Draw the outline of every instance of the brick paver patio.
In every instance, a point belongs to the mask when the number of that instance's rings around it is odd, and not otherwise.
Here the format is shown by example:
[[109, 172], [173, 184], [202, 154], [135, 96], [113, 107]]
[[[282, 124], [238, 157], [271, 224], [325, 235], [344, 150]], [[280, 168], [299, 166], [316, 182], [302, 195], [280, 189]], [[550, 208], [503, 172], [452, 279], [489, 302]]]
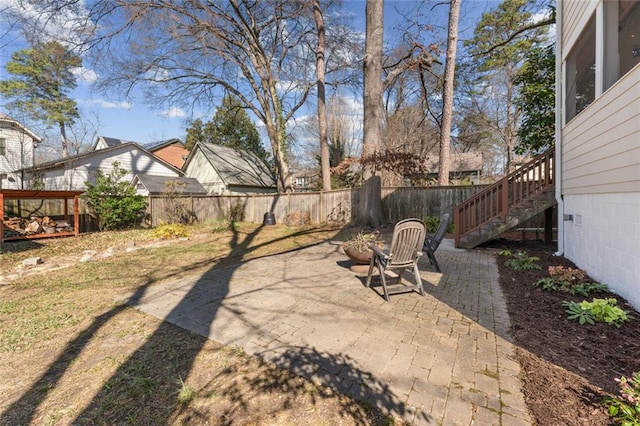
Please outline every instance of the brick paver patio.
[[513, 358], [509, 334], [509, 320], [500, 288], [494, 258], [486, 252], [455, 250], [450, 240], [445, 240], [437, 255], [443, 274], [434, 273], [425, 257], [421, 268], [427, 294], [425, 298], [414, 292], [391, 296], [391, 303], [386, 303], [377, 290], [364, 287], [364, 277], [352, 273], [338, 241], [329, 242], [293, 252], [249, 261], [229, 268], [212, 270], [205, 275], [161, 283], [150, 288], [137, 305], [138, 309], [225, 344], [241, 346], [245, 351], [287, 368], [316, 382], [369, 402], [418, 425], [434, 424], [453, 425], [530, 425], [531, 421], [522, 396], [519, 365]]

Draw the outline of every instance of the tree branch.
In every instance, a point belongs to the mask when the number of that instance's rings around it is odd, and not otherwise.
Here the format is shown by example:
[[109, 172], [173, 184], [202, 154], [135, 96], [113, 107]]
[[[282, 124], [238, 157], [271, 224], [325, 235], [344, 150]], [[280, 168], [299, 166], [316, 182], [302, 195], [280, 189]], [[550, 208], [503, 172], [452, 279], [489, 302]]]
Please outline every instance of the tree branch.
[[553, 24], [556, 22], [555, 13], [549, 18], [520, 28], [503, 41], [497, 44], [492, 46], [488, 49], [484, 51], [474, 54], [473, 57], [483, 56], [488, 54], [501, 47], [509, 43], [519, 35], [529, 30], [538, 28]]

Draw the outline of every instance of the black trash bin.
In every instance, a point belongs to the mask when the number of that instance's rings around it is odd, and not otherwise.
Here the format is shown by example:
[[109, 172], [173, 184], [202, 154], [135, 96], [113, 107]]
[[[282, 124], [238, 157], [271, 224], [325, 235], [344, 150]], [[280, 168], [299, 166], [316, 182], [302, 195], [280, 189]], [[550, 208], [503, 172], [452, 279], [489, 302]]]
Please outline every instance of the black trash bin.
[[263, 223], [265, 225], [276, 225], [275, 216], [273, 212], [268, 212], [264, 214], [264, 218]]

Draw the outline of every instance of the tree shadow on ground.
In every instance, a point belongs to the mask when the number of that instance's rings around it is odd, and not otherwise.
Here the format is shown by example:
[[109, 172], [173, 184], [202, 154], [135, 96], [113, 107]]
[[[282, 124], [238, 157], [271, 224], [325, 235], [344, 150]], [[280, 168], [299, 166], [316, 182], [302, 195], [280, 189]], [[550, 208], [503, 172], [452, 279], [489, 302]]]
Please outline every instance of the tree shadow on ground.
[[[167, 424], [182, 413], [189, 412], [188, 418], [197, 419], [197, 408], [181, 402], [179, 397], [180, 383], [189, 376], [199, 355], [210, 342], [204, 337], [218, 314], [219, 304], [209, 303], [198, 334], [183, 329], [169, 323], [172, 315], [192, 306], [194, 298], [198, 298], [203, 287], [211, 285], [211, 281], [202, 277], [177, 304], [169, 315], [138, 348], [126, 356], [117, 369], [104, 383], [86, 389], [96, 395], [72, 420], [73, 424]], [[365, 372], [353, 367], [348, 358], [340, 355], [323, 354], [315, 350], [295, 347], [286, 351], [274, 367], [265, 369], [270, 373], [258, 377], [247, 374], [235, 379], [232, 365], [218, 375], [226, 377], [226, 387], [211, 392], [223, 393], [236, 403], [224, 406], [225, 411], [217, 416], [205, 416], [199, 419], [228, 424], [237, 423], [236, 413], [249, 403], [252, 398], [236, 384], [235, 380], [242, 380], [257, 393], [268, 393], [271, 388], [281, 392], [281, 404], [274, 409], [287, 410], [302, 394], [311, 395], [313, 405], [332, 394], [310, 388], [309, 383], [300, 379], [297, 374], [310, 379], [323, 378], [323, 385], [337, 392], [343, 392], [362, 402], [342, 398], [336, 414], [351, 419], [356, 423], [385, 424], [380, 413], [371, 407], [384, 407], [402, 415], [407, 410], [388, 389]], [[58, 387], [66, 374], [94, 336], [98, 335], [106, 324], [120, 316], [129, 306], [137, 306], [157, 281], [170, 279], [179, 280], [180, 273], [149, 279], [138, 287], [130, 298], [98, 316], [62, 349], [61, 353], [21, 397], [4, 411], [0, 418], [0, 424], [27, 424], [37, 421], [38, 409]], [[260, 228], [249, 234], [243, 235], [234, 228], [229, 254], [215, 259], [216, 264], [202, 276], [214, 275], [218, 277], [216, 293], [221, 299], [229, 293], [229, 280], [245, 255], [273, 242], [251, 246]], [[212, 263], [210, 259], [188, 266], [195, 270]], [[340, 376], [331, 375], [338, 365], [340, 369]], [[311, 376], [303, 372], [314, 372]]]
[[[285, 392], [286, 398], [277, 402], [284, 407], [291, 405], [302, 395], [306, 395], [313, 399], [314, 406], [320, 399], [332, 397], [336, 393], [349, 396], [341, 400], [339, 416], [351, 418], [356, 424], [389, 424], [390, 418], [380, 413], [389, 413], [400, 418], [411, 417], [413, 413], [409, 407], [401, 401], [401, 397], [390, 390], [388, 385], [377, 379], [374, 375], [355, 366], [356, 362], [348, 355], [331, 353], [320, 351], [313, 347], [299, 346], [287, 346], [283, 352], [277, 348], [272, 352], [264, 352], [256, 354], [257, 358], [272, 365], [267, 374], [256, 376], [242, 375], [244, 366], [235, 364], [224, 372], [240, 376], [243, 383], [232, 382], [227, 386], [219, 389], [220, 394], [226, 396], [235, 401], [235, 405], [225, 413], [225, 418], [233, 418], [237, 409], [248, 406], [256, 394]], [[421, 413], [422, 418], [428, 422], [432, 420], [427, 414]], [[310, 388], [309, 381], [318, 387], [314, 389]], [[251, 393], [246, 393], [247, 388], [251, 388]]]

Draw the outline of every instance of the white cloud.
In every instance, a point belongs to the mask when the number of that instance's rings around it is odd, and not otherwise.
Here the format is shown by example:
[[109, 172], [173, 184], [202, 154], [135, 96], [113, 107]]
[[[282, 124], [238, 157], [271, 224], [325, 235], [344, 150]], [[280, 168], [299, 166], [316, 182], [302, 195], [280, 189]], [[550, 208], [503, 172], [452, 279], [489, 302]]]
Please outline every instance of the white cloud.
[[56, 40], [68, 46], [76, 45], [88, 34], [93, 30], [91, 22], [88, 18], [88, 12], [84, 0], [69, 3], [66, 7], [54, 8], [45, 3], [16, 0], [0, 0], [0, 9], [9, 21], [20, 22], [30, 31], [37, 31], [38, 36], [45, 41]]
[[127, 101], [122, 101], [118, 102], [108, 101], [104, 99], [89, 99], [91, 100], [80, 101], [83, 103], [89, 105], [95, 105], [107, 109], [125, 109], [127, 110], [132, 108], [132, 103]]
[[159, 83], [165, 81], [170, 78], [170, 74], [168, 70], [157, 67], [152, 68], [154, 69], [148, 70], [145, 74], [145, 78], [150, 80], [150, 81]]
[[161, 112], [160, 113], [161, 116], [169, 118], [180, 118], [186, 116], [186, 113], [181, 108], [174, 106], [173, 106], [168, 109]]
[[78, 67], [80, 68], [75, 68], [71, 70], [74, 75], [81, 81], [88, 84], [92, 84], [96, 82], [98, 77], [94, 70], [82, 67]]

